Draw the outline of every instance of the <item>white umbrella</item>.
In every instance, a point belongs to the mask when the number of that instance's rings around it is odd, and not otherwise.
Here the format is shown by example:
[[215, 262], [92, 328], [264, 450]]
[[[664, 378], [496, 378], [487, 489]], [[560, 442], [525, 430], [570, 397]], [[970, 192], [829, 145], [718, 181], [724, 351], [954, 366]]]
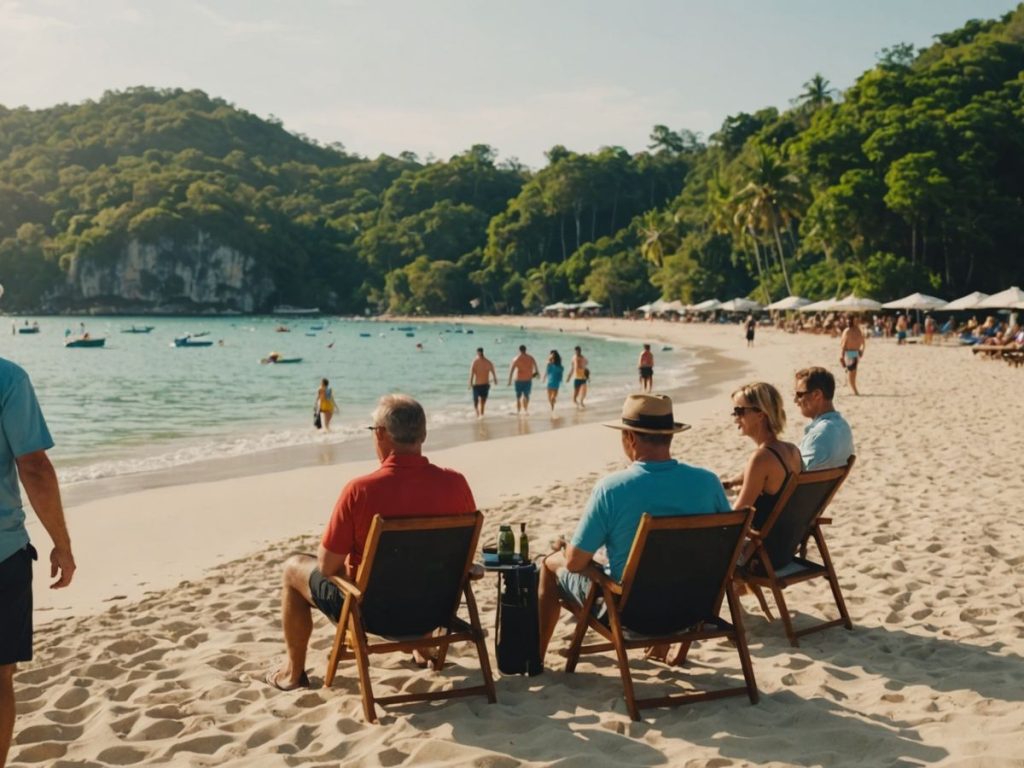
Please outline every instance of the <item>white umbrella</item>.
[[652, 307], [651, 303], [648, 303], [637, 307], [635, 311], [645, 313], [645, 314], [650, 312]]
[[675, 312], [681, 314], [685, 311], [685, 307], [680, 300], [673, 300], [675, 301], [667, 302], [664, 306], [664, 311], [669, 312]]
[[729, 312], [745, 312], [760, 311], [763, 307], [755, 301], [742, 298], [735, 298], [731, 300], [723, 303], [718, 309]]
[[942, 309], [948, 304], [945, 300], [920, 293], [914, 293], [903, 298], [882, 304], [882, 308], [891, 309], [918, 310], [926, 311]]
[[988, 294], [979, 291], [975, 291], [948, 303], [943, 307], [943, 311], [956, 311], [973, 309], [979, 306], [980, 302], [988, 297]]
[[771, 310], [782, 311], [799, 309], [811, 303], [809, 299], [794, 295], [792, 295], [778, 301], [771, 303], [764, 309]]
[[882, 308], [881, 303], [871, 299], [863, 297], [858, 297], [852, 293], [841, 299], [836, 300], [831, 309], [835, 311], [850, 312], [857, 312], [877, 310]]
[[563, 302], [560, 301], [553, 304], [548, 305], [543, 308], [543, 312], [556, 311], [563, 311], [569, 307]]
[[591, 300], [587, 300], [579, 304], [579, 308], [584, 310], [589, 309], [598, 309], [603, 308], [601, 304], [595, 301]]
[[976, 306], [979, 308], [984, 308], [1003, 309], [1014, 308], [1019, 304], [1024, 303], [1024, 292], [1018, 287], [1014, 286], [998, 293], [994, 294], [983, 300]]
[[710, 311], [718, 309], [721, 307], [721, 303], [716, 299], [709, 299], [692, 306], [688, 308], [694, 311]]
[[835, 308], [834, 306], [838, 300], [837, 298], [833, 298], [829, 299], [826, 299], [804, 305], [799, 308], [799, 311], [804, 312], [814, 312], [829, 311]]

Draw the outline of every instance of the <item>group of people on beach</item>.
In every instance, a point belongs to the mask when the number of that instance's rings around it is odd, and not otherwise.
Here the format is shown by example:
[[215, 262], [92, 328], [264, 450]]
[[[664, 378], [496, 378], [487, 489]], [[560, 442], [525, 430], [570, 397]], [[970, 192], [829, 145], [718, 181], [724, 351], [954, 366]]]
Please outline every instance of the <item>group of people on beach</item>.
[[[794, 473], [846, 465], [854, 451], [851, 427], [834, 407], [835, 380], [828, 370], [816, 366], [796, 372], [792, 398], [803, 416], [810, 419], [799, 446], [781, 439], [787, 420], [782, 396], [772, 384], [756, 381], [732, 392], [732, 418], [739, 432], [756, 444], [742, 472], [721, 477], [711, 470], [686, 464], [671, 456], [672, 437], [690, 427], [676, 421], [670, 396], [643, 391], [626, 397], [619, 420], [604, 425], [618, 430], [629, 468], [608, 475], [596, 483], [571, 539], [554, 542], [551, 551], [536, 559], [541, 572], [538, 595], [541, 659], [546, 651], [560, 613], [560, 599], [583, 605], [590, 583], [584, 572], [593, 562], [619, 582], [643, 512], [658, 516], [712, 514], [750, 506], [755, 508], [755, 524], [770, 512], [788, 480]], [[309, 686], [306, 658], [314, 607], [337, 623], [345, 597], [330, 577], [355, 578], [373, 516], [430, 516], [474, 513], [477, 508], [469, 485], [462, 473], [433, 465], [421, 452], [427, 429], [424, 408], [409, 395], [394, 394], [381, 397], [370, 428], [380, 465], [376, 471], [350, 481], [342, 490], [324, 530], [317, 555], [292, 555], [284, 565], [282, 611], [286, 659], [266, 674], [266, 683], [285, 692]], [[480, 378], [497, 379], [481, 348], [477, 353]], [[525, 370], [527, 382], [537, 373], [536, 364], [520, 364], [510, 369], [510, 382], [517, 370]], [[413, 654], [416, 665], [425, 666], [430, 660]], [[517, 359], [529, 356], [523, 346]], [[736, 491], [731, 502], [726, 490]]]

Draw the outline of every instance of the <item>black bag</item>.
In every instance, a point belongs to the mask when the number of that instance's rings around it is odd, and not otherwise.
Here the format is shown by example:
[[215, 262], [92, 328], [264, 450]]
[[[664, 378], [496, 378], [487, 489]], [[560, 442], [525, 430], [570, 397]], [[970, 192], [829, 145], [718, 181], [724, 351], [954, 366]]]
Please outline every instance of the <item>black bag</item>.
[[539, 621], [537, 600], [538, 574], [536, 566], [532, 564], [500, 569], [505, 587], [499, 597], [495, 646], [498, 668], [503, 674], [527, 674], [533, 677], [543, 671], [539, 648]]
[[318, 408], [314, 410], [313, 426], [318, 429], [321, 428], [321, 414]]

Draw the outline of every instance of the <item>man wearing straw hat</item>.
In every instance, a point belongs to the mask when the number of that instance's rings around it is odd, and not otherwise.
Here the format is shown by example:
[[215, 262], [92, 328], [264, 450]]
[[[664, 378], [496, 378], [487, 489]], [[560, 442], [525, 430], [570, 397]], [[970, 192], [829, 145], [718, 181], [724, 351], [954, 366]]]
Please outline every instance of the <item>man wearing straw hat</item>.
[[[604, 425], [621, 431], [622, 450], [631, 462], [629, 467], [602, 478], [595, 486], [570, 542], [559, 541], [555, 550], [543, 558], [539, 588], [541, 655], [545, 654], [559, 616], [559, 596], [583, 605], [591, 580], [582, 573], [602, 546], [606, 549], [608, 564], [599, 564], [616, 582], [621, 580], [624, 567], [643, 513], [659, 516], [691, 515], [726, 512], [731, 508], [718, 476], [709, 470], [681, 463], [671, 457], [672, 436], [690, 428], [674, 420], [671, 399], [665, 394], [630, 394], [624, 402], [621, 419]], [[600, 604], [594, 608], [600, 614], [606, 609]]]

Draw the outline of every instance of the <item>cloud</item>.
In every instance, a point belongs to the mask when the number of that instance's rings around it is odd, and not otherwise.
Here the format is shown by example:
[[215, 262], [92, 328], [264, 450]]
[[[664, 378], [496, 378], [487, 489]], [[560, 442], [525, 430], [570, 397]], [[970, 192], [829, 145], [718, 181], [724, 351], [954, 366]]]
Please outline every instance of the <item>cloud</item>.
[[68, 29], [73, 26], [66, 20], [53, 15], [30, 11], [25, 8], [24, 4], [13, 0], [0, 1], [0, 39], [10, 33], [15, 32], [19, 34], [33, 34], [55, 29]]

